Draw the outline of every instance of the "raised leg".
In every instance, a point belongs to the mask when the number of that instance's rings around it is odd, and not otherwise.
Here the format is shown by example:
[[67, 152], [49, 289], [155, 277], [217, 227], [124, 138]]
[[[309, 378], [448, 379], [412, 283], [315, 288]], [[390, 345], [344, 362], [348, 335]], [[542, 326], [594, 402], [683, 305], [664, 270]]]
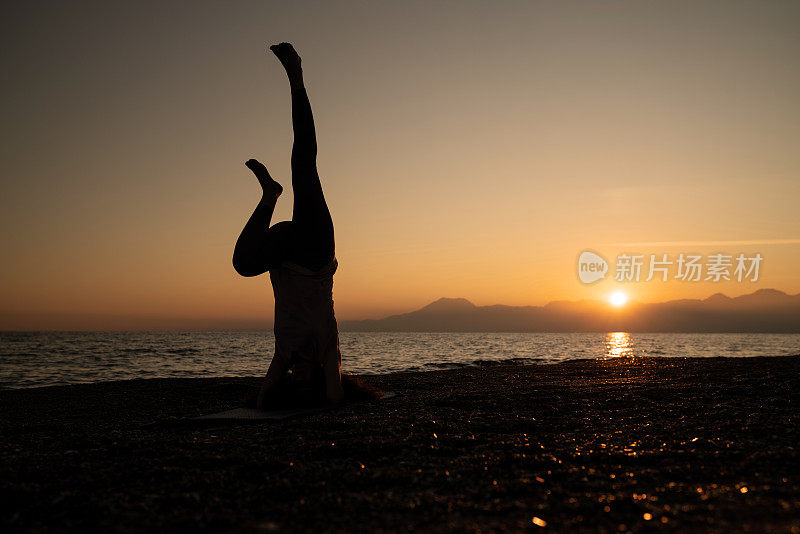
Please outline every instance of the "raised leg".
[[298, 235], [297, 262], [312, 269], [321, 268], [334, 257], [334, 232], [332, 219], [325, 200], [316, 164], [317, 146], [313, 114], [304, 84], [300, 57], [288, 42], [269, 47], [282, 63], [289, 79], [291, 90], [294, 141], [291, 160], [292, 174], [292, 184], [294, 195], [293, 220]]

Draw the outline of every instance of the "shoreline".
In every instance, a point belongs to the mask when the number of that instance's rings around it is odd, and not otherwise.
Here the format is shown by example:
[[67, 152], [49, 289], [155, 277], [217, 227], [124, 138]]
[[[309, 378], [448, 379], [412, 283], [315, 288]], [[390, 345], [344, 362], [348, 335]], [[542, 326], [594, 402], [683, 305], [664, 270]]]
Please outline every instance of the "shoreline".
[[303, 418], [260, 424], [198, 428], [140, 428], [156, 420], [205, 414], [232, 407], [259, 382], [260, 377], [145, 379], [0, 390], [1, 523], [13, 531], [103, 529], [125, 533], [147, 529], [252, 531], [363, 530], [489, 531], [545, 528], [562, 532], [583, 528], [611, 532], [662, 529], [689, 531], [753, 530], [758, 531], [800, 531], [800, 465], [796, 444], [800, 441], [800, 356], [729, 358], [654, 357], [608, 360], [591, 359], [531, 365], [500, 362], [479, 366], [359, 376], [365, 383], [398, 393], [396, 398], [353, 405]]
[[[541, 366], [558, 365], [573, 362], [585, 362], [624, 359], [690, 359], [694, 360], [723, 359], [781, 358], [790, 357], [800, 357], [800, 353], [795, 353], [770, 355], [714, 356], [673, 356], [662, 354], [652, 354], [628, 356], [619, 356], [607, 355], [595, 357], [564, 359], [557, 361], [547, 361], [544, 357], [514, 356], [500, 359], [478, 358], [468, 362], [445, 361], [437, 362], [427, 362], [418, 366], [386, 372], [350, 372], [345, 370], [343, 374], [360, 377], [378, 377], [388, 375], [406, 373], [423, 373], [444, 370], [455, 370], [467, 368], [479, 368], [489, 366], [517, 365], [526, 366]], [[193, 380], [208, 379], [219, 380], [258, 379], [264, 375], [207, 375], [205, 376], [169, 376], [141, 378], [129, 378], [89, 381], [78, 381], [52, 384], [32, 385], [19, 386], [0, 383], [0, 392], [76, 386], [87, 386], [97, 384], [134, 382], [145, 380]]]

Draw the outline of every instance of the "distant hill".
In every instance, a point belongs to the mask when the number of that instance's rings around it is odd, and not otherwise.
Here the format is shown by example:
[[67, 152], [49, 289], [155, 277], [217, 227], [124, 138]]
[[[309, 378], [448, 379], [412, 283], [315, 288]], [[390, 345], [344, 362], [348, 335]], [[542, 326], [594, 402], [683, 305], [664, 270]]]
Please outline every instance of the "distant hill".
[[762, 289], [750, 294], [732, 298], [719, 293], [703, 300], [691, 299], [676, 300], [659, 303], [630, 303], [618, 309], [602, 301], [591, 300], [573, 301], [556, 301], [543, 306], [477, 306], [464, 298], [442, 298], [418, 310], [385, 318], [340, 322], [341, 329], [347, 331], [516, 332], [599, 332], [618, 331], [641, 332], [707, 332], [800, 333], [800, 295], [790, 295], [774, 289]]

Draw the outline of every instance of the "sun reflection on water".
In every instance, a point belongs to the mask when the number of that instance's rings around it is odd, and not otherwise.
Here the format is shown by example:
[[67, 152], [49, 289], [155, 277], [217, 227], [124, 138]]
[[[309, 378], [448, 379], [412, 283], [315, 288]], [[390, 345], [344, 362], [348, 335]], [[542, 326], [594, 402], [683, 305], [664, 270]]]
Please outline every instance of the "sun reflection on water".
[[633, 356], [633, 345], [631, 341], [631, 336], [625, 332], [613, 332], [606, 335], [606, 351], [608, 357], [629, 357]]

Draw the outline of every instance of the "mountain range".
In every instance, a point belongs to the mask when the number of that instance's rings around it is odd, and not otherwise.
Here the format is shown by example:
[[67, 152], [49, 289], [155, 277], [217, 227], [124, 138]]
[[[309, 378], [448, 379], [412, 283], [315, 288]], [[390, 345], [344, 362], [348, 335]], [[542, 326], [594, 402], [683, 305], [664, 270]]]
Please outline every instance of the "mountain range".
[[543, 306], [516, 306], [500, 305], [478, 306], [463, 298], [442, 298], [415, 311], [382, 318], [340, 322], [340, 328], [345, 331], [482, 332], [600, 332], [617, 331], [640, 332], [691, 332], [800, 333], [800, 294], [792, 295], [773, 289], [761, 289], [753, 293], [733, 298], [717, 293], [703, 300], [693, 299], [674, 300], [660, 303], [631, 303], [616, 309], [606, 302], [597, 300], [555, 301]]

